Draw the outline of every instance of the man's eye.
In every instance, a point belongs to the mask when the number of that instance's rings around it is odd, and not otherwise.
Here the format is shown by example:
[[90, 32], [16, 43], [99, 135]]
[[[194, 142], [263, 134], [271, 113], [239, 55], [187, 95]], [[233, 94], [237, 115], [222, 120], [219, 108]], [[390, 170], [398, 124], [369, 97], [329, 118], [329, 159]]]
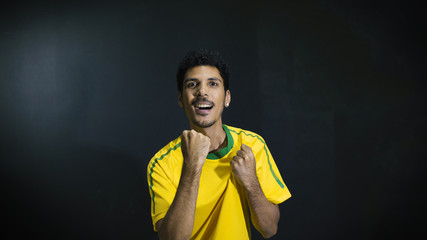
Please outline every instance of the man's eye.
[[213, 86], [218, 86], [218, 83], [214, 82], [210, 82], [210, 85]]
[[187, 87], [192, 87], [196, 86], [196, 83], [192, 82], [191, 82], [187, 84]]

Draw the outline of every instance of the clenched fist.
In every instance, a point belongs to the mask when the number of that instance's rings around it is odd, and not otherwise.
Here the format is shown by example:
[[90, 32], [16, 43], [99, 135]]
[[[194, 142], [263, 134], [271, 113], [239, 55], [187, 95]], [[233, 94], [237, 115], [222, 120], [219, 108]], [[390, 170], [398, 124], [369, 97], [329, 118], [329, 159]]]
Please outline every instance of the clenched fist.
[[246, 189], [250, 188], [254, 185], [259, 184], [258, 179], [256, 173], [256, 163], [254, 155], [251, 148], [242, 143], [241, 150], [237, 151], [237, 155], [233, 157], [232, 161], [230, 163], [233, 172], [240, 185], [241, 185]]
[[198, 168], [202, 168], [206, 158], [209, 152], [210, 144], [210, 138], [194, 130], [184, 130], [181, 136], [181, 147], [184, 159], [184, 163], [188, 166], [190, 166]]

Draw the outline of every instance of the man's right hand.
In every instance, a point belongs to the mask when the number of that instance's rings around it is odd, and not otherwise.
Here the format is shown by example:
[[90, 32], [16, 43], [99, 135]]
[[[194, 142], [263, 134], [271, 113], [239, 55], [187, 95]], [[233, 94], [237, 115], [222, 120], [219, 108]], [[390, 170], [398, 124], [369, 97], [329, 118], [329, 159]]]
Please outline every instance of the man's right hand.
[[181, 136], [181, 147], [184, 159], [184, 163], [188, 166], [196, 167], [197, 169], [201, 169], [209, 152], [210, 144], [210, 138], [194, 130], [184, 130]]
[[181, 136], [181, 148], [184, 159], [180, 181], [173, 201], [164, 218], [155, 223], [159, 233], [159, 239], [190, 239], [193, 230], [199, 185], [200, 178], [203, 166], [210, 148], [210, 138], [193, 130], [184, 130]]

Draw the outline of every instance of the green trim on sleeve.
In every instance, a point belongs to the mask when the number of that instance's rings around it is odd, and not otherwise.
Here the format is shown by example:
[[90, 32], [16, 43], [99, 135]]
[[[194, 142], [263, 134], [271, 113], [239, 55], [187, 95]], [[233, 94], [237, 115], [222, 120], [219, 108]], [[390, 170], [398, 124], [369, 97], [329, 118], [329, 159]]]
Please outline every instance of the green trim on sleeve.
[[153, 180], [152, 176], [153, 170], [158, 161], [162, 160], [165, 156], [167, 156], [170, 152], [175, 150], [181, 146], [181, 142], [180, 142], [173, 147], [169, 148], [167, 152], [154, 160], [150, 169], [150, 174], [149, 172], [150, 180], [150, 185], [149, 187], [152, 194], [152, 198], [153, 214], [155, 214], [155, 204], [154, 197], [155, 199], [155, 194], [153, 190]]
[[237, 132], [232, 129], [229, 130], [239, 135], [241, 134], [239, 133], [243, 133], [247, 136], [250, 136], [256, 138], [261, 141], [264, 145], [264, 150], [266, 154], [270, 170], [274, 178], [278, 184], [283, 190], [284, 187], [284, 183], [282, 183], [273, 170], [272, 167], [266, 145], [263, 139], [259, 136], [255, 134], [256, 135], [249, 134], [242, 130], [240, 131], [242, 132]]

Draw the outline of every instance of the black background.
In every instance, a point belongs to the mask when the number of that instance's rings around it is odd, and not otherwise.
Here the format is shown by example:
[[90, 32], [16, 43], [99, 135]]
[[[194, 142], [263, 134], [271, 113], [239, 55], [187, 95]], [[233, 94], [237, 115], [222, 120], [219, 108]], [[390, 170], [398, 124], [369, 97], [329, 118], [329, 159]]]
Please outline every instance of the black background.
[[[150, 159], [158, 150], [188, 127], [187, 119], [177, 103], [175, 73], [179, 61], [187, 51], [202, 47], [220, 50], [230, 65], [232, 102], [224, 114], [224, 123], [253, 131], [264, 137], [293, 196], [281, 206], [281, 217], [278, 234], [272, 239], [358, 239], [425, 238], [426, 168], [426, 46], [426, 10], [413, 1], [226, 1], [153, 1], [30, 2], [10, 1], [2, 4], [0, 19], [0, 136], [1, 144], [2, 234], [50, 239], [156, 239], [150, 216], [150, 200], [146, 179], [146, 167]], [[261, 236], [253, 231], [254, 240]]]

